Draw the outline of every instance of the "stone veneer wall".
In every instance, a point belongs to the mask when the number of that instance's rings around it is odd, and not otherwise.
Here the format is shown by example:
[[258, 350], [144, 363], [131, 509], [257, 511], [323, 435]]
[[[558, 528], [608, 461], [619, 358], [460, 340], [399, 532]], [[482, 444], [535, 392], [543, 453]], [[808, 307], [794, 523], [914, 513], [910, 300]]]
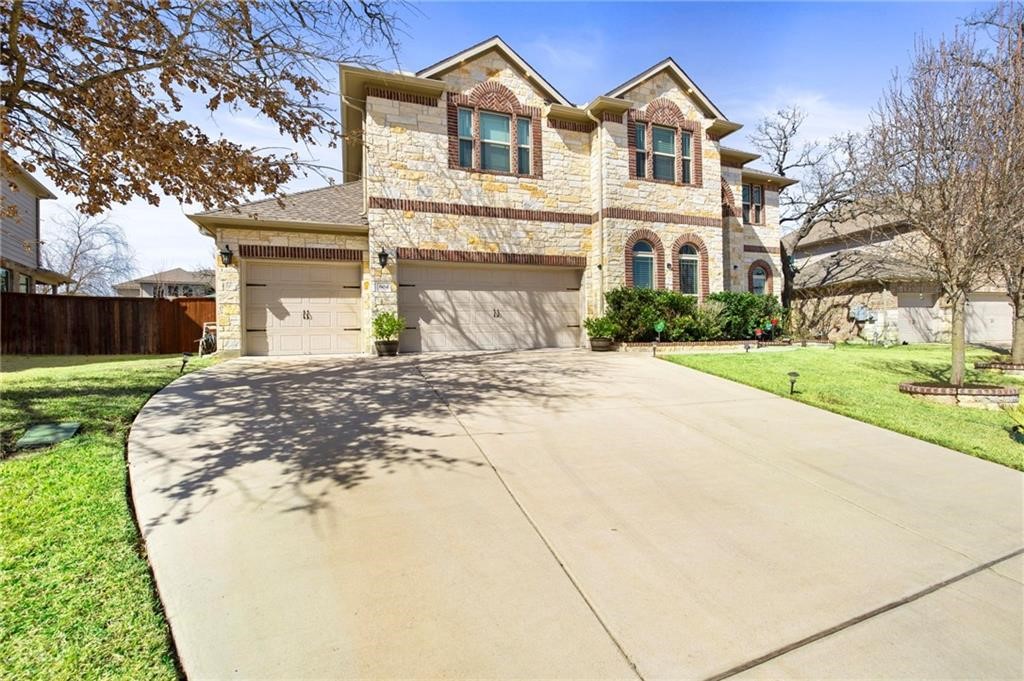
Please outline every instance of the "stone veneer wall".
[[[877, 285], [867, 284], [826, 291], [802, 291], [792, 303], [792, 326], [797, 335], [804, 337], [825, 337], [833, 341], [845, 341], [857, 338], [868, 341], [897, 342], [899, 336], [897, 298], [896, 294]], [[876, 319], [872, 322], [856, 322], [850, 318], [851, 311], [863, 306], [874, 312]]]
[[[216, 234], [216, 242], [218, 250], [229, 244], [235, 255], [231, 265], [225, 266], [220, 257], [216, 257], [216, 286], [218, 338], [218, 349], [226, 354], [237, 354], [242, 350], [244, 290], [240, 285], [240, 271], [246, 261], [238, 257], [241, 244], [322, 248], [335, 248], [367, 250], [367, 239], [365, 235], [337, 233], [252, 229], [219, 228]], [[363, 263], [363, 347], [368, 348], [369, 331], [370, 298], [366, 293], [370, 286], [366, 259]]]

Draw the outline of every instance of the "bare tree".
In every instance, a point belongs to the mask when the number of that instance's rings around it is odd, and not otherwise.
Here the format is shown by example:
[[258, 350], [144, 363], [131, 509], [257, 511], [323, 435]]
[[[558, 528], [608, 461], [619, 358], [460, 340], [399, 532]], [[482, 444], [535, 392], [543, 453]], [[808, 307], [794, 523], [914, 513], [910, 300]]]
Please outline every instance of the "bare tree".
[[1011, 362], [1024, 364], [1024, 187], [1024, 119], [1024, 5], [1018, 2], [1004, 3], [976, 15], [966, 23], [990, 38], [994, 47], [987, 51], [981, 51], [971, 65], [986, 70], [993, 77], [1002, 114], [994, 124], [993, 134], [1005, 144], [1005, 162], [1016, 169], [1012, 176], [1017, 179], [1017, 186], [1006, 195], [1002, 213], [1003, 220], [994, 239], [993, 248], [996, 265], [996, 282], [1004, 286], [1010, 299], [1013, 312], [1013, 340], [1011, 350]]
[[[760, 152], [772, 171], [778, 175], [800, 179], [800, 183], [783, 189], [780, 195], [780, 228], [793, 234], [789, 239], [793, 250], [818, 224], [838, 222], [855, 216], [854, 200], [855, 170], [862, 146], [862, 138], [852, 133], [834, 137], [826, 142], [812, 141], [801, 143], [798, 139], [808, 114], [796, 107], [782, 109], [760, 121], [750, 142]], [[793, 283], [796, 272], [786, 243], [781, 246], [782, 263], [784, 278], [782, 301], [788, 308], [793, 298]]]
[[280, 133], [298, 145], [313, 146], [326, 137], [332, 147], [339, 132], [334, 101], [324, 101], [334, 85], [337, 62], [374, 63], [374, 49], [394, 52], [397, 34], [396, 4], [377, 0], [160, 0], [125, 0], [101, 2], [90, 0], [2, 0], [0, 18], [0, 135], [30, 173], [40, 169], [61, 189], [80, 198], [79, 211], [94, 215], [138, 196], [156, 205], [160, 191], [181, 201], [211, 206], [232, 202], [245, 193], [273, 194], [298, 172], [318, 166], [292, 152], [277, 154], [209, 134], [181, 115], [185, 99], [198, 99], [209, 112], [249, 110], [277, 125]]
[[910, 263], [927, 270], [928, 278], [938, 283], [952, 312], [950, 384], [963, 385], [965, 370], [965, 312], [968, 295], [991, 275], [993, 246], [1001, 234], [1009, 201], [1023, 198], [1015, 191], [1014, 165], [1006, 150], [1020, 144], [1021, 139], [1010, 139], [1001, 119], [1006, 113], [992, 72], [973, 65], [980, 57], [972, 35], [961, 34], [935, 44], [919, 41], [905, 83], [895, 76], [873, 115], [868, 137], [869, 148], [862, 165], [859, 203], [884, 220], [904, 224], [914, 231], [889, 243], [887, 256], [897, 263]]
[[47, 267], [66, 275], [72, 282], [64, 285], [64, 292], [71, 294], [111, 295], [113, 283], [131, 278], [136, 270], [134, 252], [126, 240], [123, 229], [105, 218], [98, 218], [67, 211], [62, 216], [54, 221], [55, 235], [47, 239], [44, 252]]

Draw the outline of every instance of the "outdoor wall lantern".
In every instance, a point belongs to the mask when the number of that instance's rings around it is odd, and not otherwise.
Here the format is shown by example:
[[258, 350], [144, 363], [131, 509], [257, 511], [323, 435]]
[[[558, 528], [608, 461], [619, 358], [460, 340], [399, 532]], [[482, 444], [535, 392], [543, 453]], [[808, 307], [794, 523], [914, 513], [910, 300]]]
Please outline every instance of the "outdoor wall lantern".
[[381, 268], [386, 268], [389, 258], [389, 254], [382, 248], [378, 254], [378, 258]]
[[790, 384], [790, 395], [794, 394], [795, 388], [795, 384], [799, 375], [799, 373], [795, 371], [792, 371], [787, 374], [789, 378]]
[[233, 258], [233, 254], [230, 248], [230, 244], [225, 244], [224, 248], [219, 253], [223, 264], [226, 266], [231, 264]]

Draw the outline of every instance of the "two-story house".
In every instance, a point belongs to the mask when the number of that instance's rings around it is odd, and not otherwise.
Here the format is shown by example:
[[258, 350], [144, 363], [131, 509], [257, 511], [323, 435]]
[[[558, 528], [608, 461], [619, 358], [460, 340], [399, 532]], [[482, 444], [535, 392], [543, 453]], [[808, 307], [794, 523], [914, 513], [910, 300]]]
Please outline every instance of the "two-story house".
[[367, 352], [373, 347], [369, 321], [380, 311], [398, 311], [408, 322], [400, 344], [406, 352], [579, 346], [585, 339], [581, 319], [603, 313], [605, 292], [620, 286], [672, 289], [701, 298], [715, 291], [730, 290], [777, 294], [780, 288], [778, 193], [794, 181], [745, 167], [758, 156], [722, 145], [722, 139], [739, 129], [671, 58], [582, 105], [574, 105], [497, 36], [410, 75], [348, 66], [341, 66], [345, 184], [191, 216], [220, 249], [217, 271], [219, 341], [222, 349], [249, 354]]
[[0, 164], [2, 172], [2, 199], [0, 203], [0, 292], [36, 293], [36, 286], [50, 286], [55, 293], [57, 286], [70, 281], [66, 276], [43, 267], [41, 250], [40, 211], [40, 201], [55, 198], [54, 194], [10, 157], [4, 154]]

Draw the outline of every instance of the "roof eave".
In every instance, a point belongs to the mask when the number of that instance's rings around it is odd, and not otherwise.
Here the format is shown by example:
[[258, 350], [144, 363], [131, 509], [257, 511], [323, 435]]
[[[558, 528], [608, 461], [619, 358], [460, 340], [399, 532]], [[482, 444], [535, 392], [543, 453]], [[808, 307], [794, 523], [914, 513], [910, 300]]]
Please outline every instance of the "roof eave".
[[742, 174], [744, 179], [758, 180], [770, 186], [774, 186], [780, 189], [797, 184], [798, 180], [750, 168], [742, 168]]
[[743, 124], [727, 120], [723, 118], [715, 118], [708, 130], [709, 133], [714, 135], [721, 139], [743, 128]]
[[358, 225], [343, 223], [335, 223], [304, 221], [280, 220], [264, 220], [251, 218], [241, 215], [235, 216], [188, 215], [187, 217], [198, 226], [201, 232], [207, 236], [214, 237], [214, 230], [218, 228], [241, 229], [280, 229], [288, 231], [321, 231], [363, 234], [368, 233], [368, 224]]

